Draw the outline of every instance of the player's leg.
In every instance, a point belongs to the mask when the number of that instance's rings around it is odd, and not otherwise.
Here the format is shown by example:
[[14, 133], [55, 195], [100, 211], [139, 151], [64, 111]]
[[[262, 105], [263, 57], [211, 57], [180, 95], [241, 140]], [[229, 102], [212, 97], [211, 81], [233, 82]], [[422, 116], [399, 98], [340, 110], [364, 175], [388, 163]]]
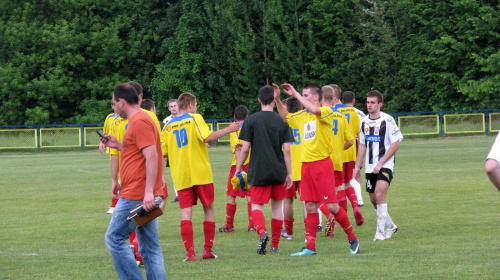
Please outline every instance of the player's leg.
[[485, 167], [485, 171], [486, 171], [488, 177], [494, 186], [500, 191], [500, 166], [498, 162], [494, 159], [488, 158], [486, 161]]
[[219, 228], [219, 232], [233, 232], [234, 230], [234, 217], [236, 212], [237, 206], [236, 201], [236, 197], [232, 195], [227, 195], [226, 214], [226, 223], [223, 227]]
[[353, 172], [354, 162], [353, 161], [344, 163], [343, 174], [343, 187], [345, 191], [346, 196], [349, 200], [351, 203], [356, 222], [357, 225], [360, 226], [364, 223], [364, 219], [362, 215], [361, 211], [359, 208], [358, 200], [355, 189], [352, 187], [351, 183], [350, 183], [353, 178]]
[[305, 201], [305, 207], [307, 212], [306, 225], [306, 247], [302, 248], [302, 250], [298, 252], [291, 254], [291, 256], [297, 256], [316, 255], [316, 249], [315, 245], [317, 233], [317, 226], [319, 222], [319, 218], [318, 207], [317, 202]]
[[[249, 193], [247, 196], [247, 204], [248, 222], [248, 232], [255, 232], [256, 230], [256, 229], [253, 222], [252, 215], [252, 209], [251, 196]], [[250, 191], [251, 193], [251, 190]]]
[[214, 259], [218, 257], [212, 250], [215, 237], [215, 222], [213, 200], [214, 202], [214, 188], [213, 183], [203, 185], [198, 185], [194, 187], [196, 195], [199, 199], [203, 207], [204, 213], [205, 218], [203, 224], [205, 244], [204, 245], [203, 259]]
[[282, 232], [282, 236], [288, 240], [293, 240], [293, 231], [294, 215], [293, 206], [294, 198], [292, 197], [285, 197], [283, 201], [283, 207], [284, 225], [284, 229]]
[[179, 206], [181, 209], [181, 221], [180, 225], [181, 231], [181, 235], [185, 248], [187, 252], [187, 256], [183, 261], [196, 261], [197, 259], [195, 252], [194, 245], [194, 237], [192, 221], [192, 206], [197, 204], [197, 200], [196, 195], [192, 186], [191, 188], [185, 189], [178, 191], [179, 201]]
[[278, 252], [280, 238], [281, 236], [281, 231], [283, 223], [284, 215], [282, 210], [286, 187], [283, 183], [279, 185], [272, 185], [271, 190], [271, 207], [272, 211], [271, 230], [271, 252]]

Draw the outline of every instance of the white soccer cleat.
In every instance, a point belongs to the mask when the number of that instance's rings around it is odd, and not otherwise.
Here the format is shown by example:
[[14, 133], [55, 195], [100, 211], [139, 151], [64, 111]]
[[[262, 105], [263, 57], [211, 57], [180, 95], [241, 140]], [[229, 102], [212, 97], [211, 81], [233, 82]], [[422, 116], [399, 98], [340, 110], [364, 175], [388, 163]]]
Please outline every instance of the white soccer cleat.
[[108, 211], [107, 210], [107, 214], [113, 214], [114, 210], [114, 207], [110, 207]]
[[385, 238], [383, 234], [379, 232], [376, 232], [374, 239], [374, 241], [381, 241], [385, 240]]
[[384, 234], [384, 238], [386, 239], [390, 239], [391, 238], [393, 234], [395, 234], [398, 230], [397, 226], [394, 223], [393, 226], [390, 230], [389, 228], [387, 229], [386, 230]]

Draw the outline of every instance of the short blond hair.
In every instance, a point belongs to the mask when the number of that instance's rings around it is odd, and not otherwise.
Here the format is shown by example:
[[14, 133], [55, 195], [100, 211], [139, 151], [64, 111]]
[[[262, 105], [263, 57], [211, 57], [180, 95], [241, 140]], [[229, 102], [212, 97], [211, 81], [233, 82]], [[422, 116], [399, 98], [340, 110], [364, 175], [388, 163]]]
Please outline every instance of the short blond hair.
[[329, 85], [325, 86], [323, 86], [322, 89], [323, 95], [323, 99], [327, 102], [331, 102], [333, 101], [334, 93], [334, 89]]

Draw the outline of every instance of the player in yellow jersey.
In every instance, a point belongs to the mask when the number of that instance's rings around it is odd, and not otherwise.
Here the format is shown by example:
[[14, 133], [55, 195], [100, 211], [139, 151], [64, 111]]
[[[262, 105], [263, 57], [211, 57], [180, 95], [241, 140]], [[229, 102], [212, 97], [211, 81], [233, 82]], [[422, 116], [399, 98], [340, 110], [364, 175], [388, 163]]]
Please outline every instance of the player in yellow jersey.
[[[231, 181], [235, 174], [237, 158], [241, 150], [241, 145], [236, 145], [244, 142], [238, 138], [242, 128], [239, 131], [230, 133], [230, 145], [232, 150], [233, 156], [231, 167], [228, 178], [227, 186], [226, 223], [223, 227], [219, 228], [219, 232], [234, 232], [234, 215], [235, 215], [237, 206], [236, 201], [236, 197], [247, 198], [248, 223], [248, 231], [255, 231], [255, 227], [253, 225], [251, 215], [251, 209], [250, 196], [251, 190], [245, 191], [241, 189], [234, 190]], [[240, 127], [243, 126], [243, 122], [248, 116], [248, 107], [239, 104], [234, 111], [234, 118], [236, 122], [240, 123]], [[250, 159], [248, 156], [241, 169], [248, 174], [248, 166]]]
[[198, 197], [202, 203], [205, 217], [204, 222], [204, 231], [205, 241], [203, 259], [217, 258], [212, 250], [215, 233], [215, 223], [213, 203], [214, 196], [213, 177], [207, 149], [205, 144], [218, 139], [231, 132], [237, 132], [241, 126], [236, 122], [221, 130], [211, 132], [201, 115], [196, 113], [197, 109], [196, 97], [190, 93], [183, 93], [178, 97], [179, 114], [168, 123], [163, 134], [163, 155], [169, 159], [172, 178], [178, 193], [181, 212], [181, 235], [188, 256], [183, 261], [196, 261], [197, 259], [194, 248], [193, 226], [191, 221], [192, 217], [192, 206], [197, 204]]
[[[333, 148], [331, 138], [333, 126], [333, 110], [329, 107], [320, 107], [320, 103], [322, 99], [322, 94], [321, 87], [316, 84], [308, 84], [303, 89], [303, 95], [299, 94], [291, 84], [283, 84], [282, 86], [285, 92], [289, 95], [295, 97], [301, 102], [305, 109], [296, 113], [288, 114], [286, 120], [291, 128], [303, 128], [303, 144], [301, 156], [302, 165], [301, 200], [305, 202], [307, 212], [306, 231], [306, 236], [307, 246], [300, 251], [291, 255], [292, 256], [316, 255], [316, 232], [319, 221], [318, 207], [318, 203], [323, 201], [334, 216], [336, 221], [340, 224], [346, 233], [349, 241], [351, 254], [355, 254], [359, 253], [359, 242], [354, 232], [346, 212], [338, 205], [334, 185], [335, 187], [334, 168], [330, 156]], [[282, 106], [281, 102], [277, 102], [278, 110], [282, 116], [286, 109]], [[275, 88], [275, 99], [279, 100], [279, 91], [276, 90], [277, 86], [273, 85]]]
[[[332, 141], [333, 149], [330, 156], [334, 164], [335, 183], [337, 198], [340, 207], [347, 211], [347, 202], [343, 186], [344, 180], [344, 172], [343, 168], [344, 156], [344, 151], [353, 145], [353, 138], [352, 133], [348, 124], [347, 119], [342, 113], [333, 107], [335, 98], [334, 89], [330, 86], [323, 86], [322, 89], [323, 96], [322, 105], [326, 107], [331, 107], [333, 112], [332, 119], [333, 117]], [[322, 203], [320, 203], [320, 209], [328, 218], [325, 228], [325, 236], [334, 236], [334, 224], [333, 215], [330, 214], [326, 206]]]
[[[114, 118], [117, 114], [114, 112], [109, 114], [108, 114], [106, 118], [105, 119], [102, 130], [105, 135], [108, 134], [110, 134], [111, 128], [112, 123]], [[99, 145], [99, 151], [101, 154], [104, 153], [105, 150], [107, 154], [108, 152], [109, 154], [109, 149], [104, 143], [100, 142]], [[111, 106], [114, 111], [114, 104], [115, 103], [111, 102]]]

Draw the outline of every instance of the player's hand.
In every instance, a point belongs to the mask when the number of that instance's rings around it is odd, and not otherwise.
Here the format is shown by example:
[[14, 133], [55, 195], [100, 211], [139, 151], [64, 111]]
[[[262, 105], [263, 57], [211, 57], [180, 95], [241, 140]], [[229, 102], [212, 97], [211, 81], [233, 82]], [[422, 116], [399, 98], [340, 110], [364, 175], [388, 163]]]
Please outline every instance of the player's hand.
[[117, 149], [121, 150], [121, 144], [114, 136], [110, 135], [106, 135], [106, 136], [108, 139], [109, 140], [103, 139], [105, 138], [100, 137], [101, 141], [101, 143], [105, 144], [108, 147]]
[[274, 98], [277, 102], [280, 99], [280, 95], [281, 91], [279, 87], [279, 86], [274, 83], [272, 83], [272, 86], [274, 90]]
[[353, 175], [355, 178], [359, 178], [357, 177], [361, 178], [360, 172], [360, 168], [356, 167], [354, 167], [353, 171]]
[[231, 133], [232, 132], [237, 132], [240, 128], [240, 123], [238, 122], [234, 122], [229, 126], [228, 127]]
[[380, 172], [381, 168], [380, 162], [379, 164], [377, 164], [374, 168], [372, 173], [377, 174]]
[[291, 96], [297, 96], [295, 95], [299, 94], [291, 84], [285, 83], [281, 85], [283, 89], [285, 92], [286, 93]]
[[363, 182], [362, 181], [362, 178], [360, 174], [360, 172], [358, 172], [358, 174], [353, 178], [359, 183]]
[[113, 197], [117, 199], [119, 198], [119, 194], [121, 190], [121, 186], [118, 182], [117, 180], [112, 180], [111, 192]]
[[103, 154], [106, 148], [106, 145], [102, 142], [100, 142], [99, 145], [99, 151], [102, 155]]
[[286, 183], [286, 188], [287, 190], [291, 188], [293, 184], [293, 181], [292, 176], [293, 175], [289, 174], [286, 176], [285, 185]]
[[242, 146], [243, 148], [243, 143], [238, 143], [234, 145], [234, 150], [237, 151], [241, 150]]

